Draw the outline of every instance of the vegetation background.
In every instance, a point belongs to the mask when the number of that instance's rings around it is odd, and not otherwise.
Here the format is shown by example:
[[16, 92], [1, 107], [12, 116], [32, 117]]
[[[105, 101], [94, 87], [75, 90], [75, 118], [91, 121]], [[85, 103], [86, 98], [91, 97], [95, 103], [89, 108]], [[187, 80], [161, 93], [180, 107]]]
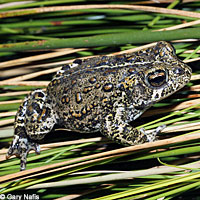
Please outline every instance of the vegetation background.
[[[199, 83], [200, 75], [200, 45], [199, 41], [200, 35], [200, 1], [190, 0], [173, 0], [135, 1], [127, 0], [123, 1], [85, 0], [40, 0], [26, 1], [0, 0], [0, 116], [0, 140], [1, 144], [0, 157], [0, 198], [6, 198], [8, 194], [15, 195], [29, 195], [29, 199], [100, 199], [108, 200], [115, 199], [143, 199], [147, 200], [166, 199], [184, 199], [196, 200], [200, 199], [200, 150], [199, 146], [200, 138], [200, 93], [200, 87]], [[8, 160], [4, 160], [7, 149], [12, 140], [14, 116], [20, 104], [28, 93], [36, 88], [45, 88], [53, 75], [61, 66], [70, 62], [75, 59], [108, 54], [118, 54], [124, 52], [134, 52], [161, 40], [169, 41], [174, 45], [178, 57], [190, 66], [193, 70], [192, 80], [185, 88], [168, 98], [158, 103], [133, 123], [139, 128], [152, 129], [162, 124], [166, 124], [167, 128], [160, 134], [158, 141], [130, 147], [126, 147], [116, 144], [97, 133], [88, 135], [68, 132], [60, 129], [48, 135], [42, 143], [42, 150], [40, 156], [30, 152], [26, 171], [19, 172], [19, 159], [14, 157]]]

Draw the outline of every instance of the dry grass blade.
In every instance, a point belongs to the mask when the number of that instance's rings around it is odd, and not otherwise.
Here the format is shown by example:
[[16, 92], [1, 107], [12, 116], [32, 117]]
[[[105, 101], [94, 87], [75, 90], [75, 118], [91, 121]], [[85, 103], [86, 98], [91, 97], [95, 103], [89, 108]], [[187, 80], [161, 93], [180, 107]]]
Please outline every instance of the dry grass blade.
[[200, 20], [196, 20], [194, 21], [193, 21], [181, 24], [169, 27], [165, 28], [163, 28], [155, 31], [163, 31], [170, 30], [174, 30], [178, 29], [192, 26], [200, 24]]
[[200, 60], [200, 57], [196, 58], [195, 58], [183, 61], [186, 63], [195, 62]]
[[166, 108], [159, 108], [150, 110], [146, 112], [141, 116], [145, 117], [152, 116], [156, 114], [156, 113], [160, 114], [170, 112], [179, 110], [190, 107], [191, 106], [196, 105], [200, 103], [200, 98], [198, 99], [196, 99], [182, 102], [175, 106], [170, 106]]
[[154, 43], [152, 43], [140, 46], [135, 48], [122, 51], [110, 54], [111, 55], [115, 55], [127, 53], [133, 53], [141, 50], [147, 48], [154, 46], [156, 43], [155, 41]]
[[36, 189], [54, 187], [64, 187], [72, 185], [83, 184], [97, 183], [110, 181], [117, 180], [121, 180], [139, 177], [147, 176], [152, 175], [169, 173], [179, 171], [184, 171], [186, 167], [187, 168], [194, 168], [198, 169], [200, 166], [200, 162], [196, 162], [198, 163], [182, 165], [177, 167], [178, 168], [174, 167], [164, 166], [162, 167], [152, 168], [144, 170], [140, 170], [132, 172], [133, 171], [107, 175], [102, 176], [98, 176], [89, 178], [84, 178], [76, 180], [71, 180], [56, 182], [52, 182], [39, 184], [25, 188], [28, 189]]
[[68, 141], [56, 143], [45, 144], [41, 145], [41, 150], [43, 150], [43, 148], [53, 148], [62, 146], [71, 145], [84, 143], [91, 142], [97, 142], [102, 140], [102, 138], [100, 137], [95, 137], [97, 138], [82, 139], [70, 141]]
[[[27, 66], [28, 69], [37, 68], [46, 68], [50, 67], [61, 66], [67, 64], [68, 64], [74, 61], [76, 59], [70, 59], [68, 60], [60, 61], [48, 63], [41, 64], [31, 65]], [[95, 56], [85, 56], [87, 57], [76, 58], [78, 59], [82, 59], [91, 58]]]
[[187, 131], [196, 130], [200, 130], [200, 122], [195, 122], [197, 123], [190, 123], [182, 125], [176, 126], [174, 129], [174, 126], [165, 128], [165, 132], [168, 133], [172, 132]]
[[4, 120], [0, 121], [0, 126], [2, 126], [14, 123], [14, 119], [6, 119], [8, 120]]
[[80, 194], [71, 194], [73, 195], [69, 195], [62, 197], [54, 199], [56, 200], [70, 200], [75, 199], [81, 196]]
[[[0, 86], [7, 85], [23, 86], [28, 86], [41, 87], [39, 86], [43, 87], [46, 87], [49, 83], [49, 81], [16, 81], [18, 80], [9, 81], [5, 80], [7, 81], [0, 81]], [[36, 77], [44, 74], [43, 73], [43, 72], [36, 72], [36, 74], [34, 75], [32, 74], [34, 73], [22, 76], [19, 77], [19, 79], [21, 78], [22, 80], [24, 76], [29, 79], [32, 75], [33, 77], [36, 76]], [[48, 70], [44, 71], [45, 72], [44, 73], [48, 74], [48, 72], [51, 72], [55, 70], [53, 69]], [[57, 69], [56, 71], [58, 71]], [[59, 68], [60, 70], [60, 67]]]
[[29, 91], [20, 91], [18, 92], [9, 92], [0, 94], [0, 98], [1, 97], [13, 96], [24, 95], [29, 94], [31, 92]]
[[10, 101], [4, 101], [0, 102], [0, 105], [4, 105], [17, 103], [21, 103], [23, 101], [21, 100], [12, 100]]
[[199, 80], [200, 79], [200, 75], [198, 73], [197, 75], [193, 75], [191, 78], [191, 80]]
[[[0, 117], [4, 117], [13, 116], [16, 114], [16, 111], [12, 112], [2, 112], [0, 113]], [[0, 101], [0, 103], [1, 103], [1, 102]]]
[[26, 64], [30, 62], [32, 62], [36, 60], [37, 60], [37, 61], [51, 58], [60, 56], [69, 54], [77, 52], [86, 50], [86, 48], [78, 49], [67, 48], [65, 49], [58, 49], [54, 52], [47, 53], [33, 56], [17, 59], [4, 62], [1, 62], [0, 65], [0, 69], [2, 68], [6, 68], [19, 65]]
[[[151, 4], [160, 3], [158, 4], [167, 3], [171, 3], [175, 1], [173, 0], [150, 0], [148, 1], [144, 1], [134, 2], [134, 4]], [[182, 3], [186, 3], [198, 1], [200, 0], [182, 0]]]
[[[195, 91], [199, 92], [200, 90], [200, 85], [196, 85], [189, 87], [190, 92], [191, 91]], [[195, 78], [195, 80], [196, 80], [196, 79]]]
[[20, 2], [12, 2], [8, 3], [10, 2], [6, 3], [0, 5], [0, 9], [6, 8], [14, 6], [28, 4], [33, 2], [35, 1], [24, 1]]
[[44, 7], [27, 9], [23, 9], [11, 11], [1, 12], [0, 14], [0, 18], [11, 17], [16, 16], [20, 16], [30, 14], [43, 13], [47, 12], [66, 11], [74, 10], [91, 9], [102, 9], [100, 8], [109, 9], [122, 9], [139, 10], [143, 11], [159, 13], [168, 14], [178, 15], [183, 16], [196, 18], [200, 18], [200, 13], [193, 12], [180, 10], [163, 8], [156, 7], [150, 6], [129, 5], [112, 5], [102, 4], [100, 5], [84, 5], [68, 6], [64, 6]]

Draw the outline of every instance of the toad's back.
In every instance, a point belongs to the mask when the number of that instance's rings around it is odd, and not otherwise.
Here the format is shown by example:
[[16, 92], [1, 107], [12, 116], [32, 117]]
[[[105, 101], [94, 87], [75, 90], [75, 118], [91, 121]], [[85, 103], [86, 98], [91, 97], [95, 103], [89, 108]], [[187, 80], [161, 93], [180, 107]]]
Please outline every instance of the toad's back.
[[[134, 107], [138, 103], [134, 101], [148, 93], [142, 85], [144, 76], [140, 73], [144, 73], [148, 68], [152, 68], [157, 59], [155, 55], [156, 51], [150, 48], [145, 51], [143, 51], [131, 54], [125, 54], [117, 56], [107, 56], [91, 58], [84, 61], [76, 60], [71, 65], [67, 65], [62, 68], [62, 70], [58, 71], [49, 85], [47, 89], [47, 95], [52, 102], [54, 110], [55, 110], [58, 116], [58, 123], [64, 125], [67, 129], [83, 132], [99, 131], [101, 120], [110, 112], [116, 112], [116, 105], [120, 105], [125, 108], [127, 108], [134, 104]], [[130, 90], [139, 87], [135, 85], [140, 82], [140, 87], [144, 89], [140, 91], [138, 89], [135, 94]], [[151, 96], [148, 100], [148, 106], [151, 102]], [[160, 49], [157, 49], [157, 54], [159, 54]], [[138, 97], [134, 100], [135, 95]], [[167, 55], [163, 55], [164, 58]]]

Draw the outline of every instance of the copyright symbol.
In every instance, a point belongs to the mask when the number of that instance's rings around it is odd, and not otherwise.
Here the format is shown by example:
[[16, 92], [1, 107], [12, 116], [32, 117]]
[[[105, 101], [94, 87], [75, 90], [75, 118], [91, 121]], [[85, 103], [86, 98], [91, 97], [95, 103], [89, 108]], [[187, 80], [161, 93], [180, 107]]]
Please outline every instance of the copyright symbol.
[[0, 198], [1, 200], [5, 199], [5, 195], [4, 194], [0, 194]]

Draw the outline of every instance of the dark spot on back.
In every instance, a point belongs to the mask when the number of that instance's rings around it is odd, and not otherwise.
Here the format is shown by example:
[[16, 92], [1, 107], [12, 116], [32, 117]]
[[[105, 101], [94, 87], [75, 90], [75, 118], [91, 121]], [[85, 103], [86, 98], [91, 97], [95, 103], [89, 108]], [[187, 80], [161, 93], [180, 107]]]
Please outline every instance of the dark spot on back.
[[111, 83], [107, 83], [103, 86], [103, 90], [106, 92], [108, 92], [112, 91], [113, 88], [113, 84]]
[[67, 64], [68, 65], [64, 65], [61, 70], [65, 70], [65, 71], [70, 69], [70, 66]]
[[80, 92], [77, 92], [75, 98], [77, 103], [80, 103], [82, 101], [82, 97]]
[[81, 59], [77, 59], [73, 61], [73, 63], [81, 65], [82, 64], [82, 60]]
[[105, 76], [111, 74], [115, 74], [116, 73], [116, 69], [106, 69], [108, 70], [104, 71], [103, 75]]
[[97, 83], [95, 86], [96, 89], [99, 89], [101, 86], [101, 84]]
[[132, 74], [136, 73], [135, 69], [133, 68], [131, 68], [127, 71], [131, 74]]
[[89, 80], [90, 83], [92, 84], [96, 82], [96, 78], [95, 77], [91, 77]]
[[92, 87], [84, 87], [83, 92], [83, 93], [87, 93], [91, 91], [92, 89]]

